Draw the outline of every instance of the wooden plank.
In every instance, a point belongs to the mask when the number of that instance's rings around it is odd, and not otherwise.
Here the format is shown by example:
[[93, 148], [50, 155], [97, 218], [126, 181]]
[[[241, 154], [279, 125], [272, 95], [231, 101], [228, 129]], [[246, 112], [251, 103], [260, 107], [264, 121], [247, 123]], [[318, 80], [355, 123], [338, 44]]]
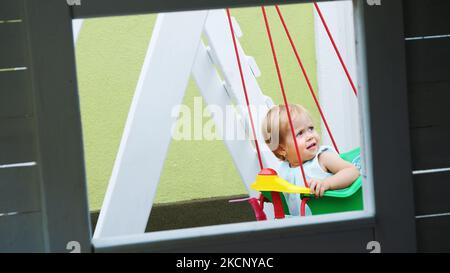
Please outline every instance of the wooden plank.
[[[346, 76], [341, 64], [338, 59], [328, 36], [322, 24], [320, 17], [315, 11], [314, 24], [316, 26], [315, 35], [315, 47], [317, 84], [318, 88], [315, 91], [319, 100], [325, 116], [338, 148], [342, 152], [348, 151], [361, 146], [361, 137], [358, 101]], [[353, 6], [351, 1], [343, 1], [339, 3], [319, 4], [322, 13], [326, 20], [335, 41], [338, 46], [344, 62], [355, 84], [357, 84], [357, 80], [356, 76], [357, 66], [355, 50], [355, 41], [353, 23]], [[322, 131], [321, 135], [323, 144], [332, 145], [331, 139], [325, 127], [322, 127]], [[297, 73], [304, 85], [303, 76], [299, 68]], [[306, 55], [301, 46], [299, 56]], [[301, 37], [296, 37], [298, 44], [301, 45]], [[293, 58], [295, 58], [293, 53], [289, 52]], [[280, 54], [288, 54], [280, 52]], [[308, 94], [310, 96], [309, 92], [305, 90]]]
[[423, 127], [411, 128], [410, 137], [411, 145], [412, 165], [414, 170], [418, 170], [440, 168], [445, 168], [450, 166], [450, 145], [447, 143], [450, 138], [450, 124], [445, 124], [443, 125], [439, 125], [427, 127]]
[[440, 173], [417, 174], [413, 176], [415, 200], [415, 207], [416, 215], [421, 215], [443, 213], [450, 212], [450, 172], [438, 172]]
[[[208, 11], [187, 12], [159, 14], [154, 29], [130, 109], [115, 163], [95, 232], [94, 238], [140, 233], [144, 232], [150, 212], [164, 162], [172, 136], [172, 129], [178, 118], [178, 113], [174, 114], [174, 109], [181, 104], [191, 73], [192, 68]], [[158, 124], [158, 134], [154, 130], [148, 124]]]
[[[176, 0], [154, 1], [134, 1], [112, 0], [81, 0], [81, 5], [76, 5], [72, 6], [72, 10], [73, 18], [85, 18], [111, 16], [129, 15], [175, 11], [202, 10], [205, 9], [215, 9], [229, 7], [243, 7], [258, 6], [262, 4], [262, 0], [207, 0], [209, 1], [201, 0]], [[312, 1], [310, 0], [266, 0], [263, 4], [268, 5], [277, 3], [281, 4], [298, 3], [307, 3]], [[327, 0], [319, 0], [318, 2]]]
[[23, 9], [22, 11], [23, 5], [23, 0], [1, 0], [0, 3], [0, 21], [13, 20], [19, 19], [23, 17]]
[[66, 1], [54, 0], [40, 1], [26, 0], [25, 21], [29, 39], [30, 56], [33, 67], [32, 80], [37, 130], [38, 134], [36, 138], [39, 152], [40, 180], [40, 187], [43, 193], [42, 208], [44, 222], [46, 251], [55, 252], [67, 252], [66, 248], [68, 241], [79, 241], [82, 252], [91, 252], [90, 231], [83, 149], [80, 112], [75, 65], [75, 58], [70, 10]]
[[251, 235], [219, 236], [197, 239], [176, 240], [176, 242], [169, 240], [158, 242], [146, 243], [131, 245], [125, 244], [112, 247], [97, 247], [94, 251], [100, 253], [149, 253], [153, 252], [174, 253], [257, 253], [265, 252], [276, 253], [297, 253], [301, 252], [310, 253], [366, 253], [370, 252], [366, 248], [368, 242], [373, 241], [373, 229], [368, 228], [366, 229], [356, 229], [349, 231], [345, 231], [327, 232], [305, 235], [304, 230], [297, 229], [295, 234], [291, 232], [280, 238], [278, 233], [269, 235], [265, 234]]
[[0, 252], [45, 252], [43, 227], [42, 226], [42, 212], [32, 212], [30, 213], [25, 213], [8, 216], [0, 216]]
[[[370, 109], [370, 115], [365, 111], [361, 111], [363, 121], [363, 146], [370, 146], [365, 149], [368, 163], [366, 167], [372, 175], [374, 200], [377, 220], [376, 233], [376, 240], [382, 243], [383, 252], [416, 252], [414, 212], [414, 198], [411, 167], [411, 156], [409, 138], [409, 120], [408, 115], [405, 47], [402, 12], [402, 1], [398, 0], [382, 1], [382, 5], [376, 7], [367, 5], [366, 1], [354, 1], [355, 7], [355, 30], [357, 46], [357, 57], [359, 66], [358, 81], [360, 86], [358, 98], [362, 105], [360, 109]], [[386, 151], [393, 151], [387, 159]], [[370, 138], [365, 137], [370, 132]], [[366, 128], [369, 123], [371, 128]], [[397, 192], [402, 194], [391, 194]]]
[[408, 97], [410, 124], [411, 128], [437, 126], [442, 126], [450, 123], [450, 81], [438, 82], [410, 84]]
[[418, 252], [427, 252], [431, 253], [442, 252], [450, 252], [450, 216], [436, 216], [438, 217], [422, 218], [416, 220], [417, 232], [417, 236]]
[[[243, 122], [248, 130], [248, 134], [252, 136], [248, 110], [246, 106], [246, 102], [238, 66], [237, 59], [229, 56], [235, 56], [235, 52], [226, 12], [223, 10], [210, 10], [205, 26], [204, 34], [208, 40], [208, 44], [212, 53], [214, 63], [220, 70], [228, 87], [226, 92], [230, 98], [229, 100], [235, 101], [237, 112], [241, 115]], [[271, 99], [265, 96], [262, 92], [255, 76], [252, 71], [249, 62], [245, 61], [248, 57], [245, 52], [240, 43], [237, 36], [236, 41], [237, 48], [241, 62], [242, 72], [245, 82], [249, 100], [252, 106], [251, 110], [255, 127], [255, 133], [260, 145], [260, 150], [262, 155], [263, 165], [276, 169], [280, 163], [269, 148], [264, 142], [260, 125], [267, 112], [273, 105]], [[209, 90], [203, 89], [202, 94], [207, 100], [211, 101], [208, 97]], [[248, 182], [247, 188], [250, 189], [249, 185], [253, 179], [242, 177], [242, 180]], [[253, 196], [255, 191], [249, 190]], [[234, 28], [239, 27], [236, 22]], [[254, 145], [252, 140], [250, 145]]]
[[36, 161], [35, 141], [34, 137], [36, 136], [34, 128], [35, 128], [34, 118], [25, 118], [4, 118], [0, 119], [0, 165], [25, 162]]
[[[282, 225], [278, 228], [272, 229], [256, 229], [249, 232], [243, 232], [196, 236], [185, 238], [176, 237], [171, 240], [155, 240], [155, 234], [144, 234], [126, 237], [130, 240], [101, 239], [93, 240], [95, 252], [201, 252], [233, 252], [246, 253], [275, 252], [279, 253], [298, 252], [356, 252], [365, 253], [369, 252], [366, 248], [368, 242], [374, 240], [374, 224], [372, 219], [360, 219], [347, 221], [295, 226], [287, 227]], [[199, 230], [200, 235], [204, 233]]]
[[450, 81], [450, 36], [449, 38], [416, 40], [406, 41], [407, 72], [408, 80], [409, 84], [413, 83], [434, 82]]
[[450, 2], [447, 0], [408, 0], [404, 1], [404, 12], [405, 34], [408, 37], [426, 36], [437, 35], [450, 34], [450, 22], [448, 19], [450, 12]]
[[28, 70], [18, 70], [14, 71], [8, 71], [0, 72], [0, 84], [1, 88], [0, 95], [0, 118], [15, 117], [28, 117], [33, 115], [32, 98], [32, 94], [30, 88], [29, 82], [30, 82]]
[[0, 213], [23, 212], [36, 211], [40, 209], [40, 190], [38, 180], [37, 168], [34, 166], [30, 167], [0, 168]]
[[1, 23], [0, 26], [0, 69], [5, 68], [18, 67], [22, 67], [26, 66], [26, 56], [25, 52], [26, 44], [26, 38], [23, 26], [25, 26], [22, 22], [17, 23]]
[[[450, 165], [450, 145], [446, 145], [446, 140], [450, 135], [450, 109], [449, 105], [450, 97], [450, 59], [450, 53], [448, 49], [450, 46], [450, 38], [445, 38], [441, 39], [435, 39], [407, 41], [406, 44], [409, 92], [409, 107], [411, 127], [411, 131], [410, 135], [413, 164], [413, 169], [425, 169], [447, 167]], [[438, 149], [430, 149], [430, 143], [441, 143]]]
[[[225, 224], [246, 222], [255, 221], [255, 215], [249, 203], [245, 202], [229, 203], [228, 201], [234, 199], [245, 198], [249, 195], [239, 195], [235, 196], [227, 196], [169, 203], [159, 204], [154, 204], [147, 225], [145, 232], [150, 232], [204, 226]], [[99, 211], [90, 211], [92, 227], [94, 230], [98, 219]]]
[[[239, 172], [240, 177], [246, 188], [250, 196], [257, 197], [259, 193], [251, 189], [250, 184], [253, 183], [255, 176], [260, 170], [257, 156], [250, 140], [237, 137], [240, 136], [245, 136], [244, 128], [238, 124], [239, 120], [236, 112], [230, 112], [229, 106], [233, 103], [215, 69], [213, 64], [210, 60], [205, 46], [202, 43], [198, 48], [194, 65], [192, 69], [192, 74], [203, 97], [208, 105], [213, 105], [217, 108], [220, 107], [222, 115], [212, 115], [218, 131], [233, 160], [234, 165]], [[275, 163], [268, 165], [276, 169]], [[263, 154], [263, 158], [267, 158], [267, 152]], [[264, 151], [268, 150], [267, 145], [261, 145], [265, 147]], [[226, 112], [226, 123], [223, 116]], [[213, 14], [210, 13], [208, 17], [210, 19]]]

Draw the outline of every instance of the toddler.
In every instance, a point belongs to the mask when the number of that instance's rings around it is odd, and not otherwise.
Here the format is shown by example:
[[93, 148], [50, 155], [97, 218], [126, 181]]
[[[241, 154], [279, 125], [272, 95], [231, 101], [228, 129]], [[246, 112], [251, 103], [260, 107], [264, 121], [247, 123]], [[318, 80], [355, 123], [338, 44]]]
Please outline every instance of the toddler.
[[[275, 106], [269, 110], [263, 122], [262, 131], [265, 141], [276, 157], [283, 161], [278, 172], [280, 177], [293, 184], [299, 186], [304, 186], [301, 171], [299, 167], [302, 163], [305, 174], [305, 175], [312, 193], [317, 197], [322, 197], [325, 191], [345, 188], [351, 185], [360, 175], [358, 168], [352, 164], [342, 159], [336, 151], [331, 146], [320, 146], [320, 138], [315, 128], [311, 117], [305, 108], [297, 104], [289, 104], [289, 108], [299, 152], [301, 157], [302, 162], [298, 162], [296, 151], [289, 123], [286, 107], [283, 105]], [[299, 194], [284, 194], [292, 216], [299, 215], [300, 199]], [[306, 214], [310, 214], [309, 207]]]

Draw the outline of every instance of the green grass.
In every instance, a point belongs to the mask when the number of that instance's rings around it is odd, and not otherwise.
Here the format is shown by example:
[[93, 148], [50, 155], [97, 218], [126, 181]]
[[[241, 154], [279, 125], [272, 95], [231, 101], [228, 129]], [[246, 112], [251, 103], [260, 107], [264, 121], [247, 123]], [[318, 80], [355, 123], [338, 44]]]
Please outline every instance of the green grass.
[[[156, 16], [152, 15], [119, 17], [85, 20], [77, 44], [76, 53], [85, 153], [90, 209], [95, 210], [101, 207], [114, 162], [133, 95], [151, 35]], [[164, 166], [156, 196], [155, 203], [161, 203], [247, 193], [241, 181], [223, 142], [218, 140], [208, 141], [172, 141]], [[258, 81], [264, 93], [272, 97], [275, 103], [282, 103], [281, 94], [260, 8], [247, 8], [231, 10], [239, 23], [243, 32], [240, 41], [247, 55], [254, 56], [262, 74]], [[309, 108], [316, 124], [320, 121], [318, 113], [313, 106], [313, 102], [294, 56], [273, 8], [269, 7], [268, 12], [286, 91], [290, 102], [300, 103]], [[313, 86], [317, 90], [314, 39], [314, 22], [312, 5], [283, 5], [282, 10], [310, 76]], [[200, 96], [198, 89], [191, 79], [183, 103], [191, 107], [195, 97]], [[208, 122], [208, 118], [204, 118], [204, 123]]]

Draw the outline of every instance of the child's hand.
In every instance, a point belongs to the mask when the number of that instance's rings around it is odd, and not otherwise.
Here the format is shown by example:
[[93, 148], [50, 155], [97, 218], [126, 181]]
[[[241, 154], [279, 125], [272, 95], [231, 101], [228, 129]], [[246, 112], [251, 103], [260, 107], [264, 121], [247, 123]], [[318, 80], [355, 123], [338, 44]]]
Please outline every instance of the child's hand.
[[330, 189], [330, 185], [327, 183], [321, 180], [317, 179], [311, 179], [309, 182], [309, 186], [312, 194], [315, 194], [315, 197], [323, 197], [325, 191]]

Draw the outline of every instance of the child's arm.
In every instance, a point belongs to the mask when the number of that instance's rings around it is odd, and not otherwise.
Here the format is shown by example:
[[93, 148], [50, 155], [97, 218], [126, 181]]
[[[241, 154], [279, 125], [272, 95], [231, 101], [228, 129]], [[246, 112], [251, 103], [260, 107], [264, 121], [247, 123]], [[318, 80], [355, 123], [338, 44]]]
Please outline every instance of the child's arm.
[[336, 154], [331, 152], [322, 152], [319, 157], [319, 163], [328, 171], [335, 174], [327, 178], [322, 181], [316, 180], [311, 180], [310, 183], [311, 192], [318, 196], [322, 197], [326, 190], [332, 190], [345, 188], [349, 186], [357, 179], [360, 174], [358, 169], [355, 166], [339, 157], [340, 156]]

